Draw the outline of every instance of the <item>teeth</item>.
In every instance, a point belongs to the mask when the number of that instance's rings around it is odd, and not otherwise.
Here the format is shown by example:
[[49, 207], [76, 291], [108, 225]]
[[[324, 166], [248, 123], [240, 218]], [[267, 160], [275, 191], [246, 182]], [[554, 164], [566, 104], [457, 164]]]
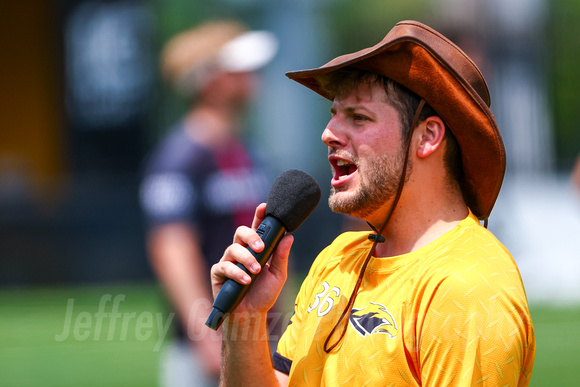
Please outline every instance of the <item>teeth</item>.
[[341, 180], [347, 177], [349, 175], [342, 175], [338, 177], [338, 180]]
[[341, 166], [341, 167], [343, 166], [350, 165], [350, 163], [344, 160], [337, 160], [337, 163], [336, 161], [337, 166]]

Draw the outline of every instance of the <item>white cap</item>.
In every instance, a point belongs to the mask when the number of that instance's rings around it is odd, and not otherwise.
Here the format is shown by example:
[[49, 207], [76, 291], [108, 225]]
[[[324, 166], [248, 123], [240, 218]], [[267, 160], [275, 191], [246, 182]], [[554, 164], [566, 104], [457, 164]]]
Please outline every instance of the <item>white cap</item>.
[[217, 58], [217, 67], [221, 70], [228, 72], [245, 72], [258, 70], [270, 62], [275, 55], [278, 49], [278, 41], [272, 33], [265, 31], [252, 31], [243, 34], [235, 38], [226, 44], [220, 51]]
[[265, 31], [250, 31], [242, 24], [232, 21], [216, 21], [209, 22], [180, 34], [173, 38], [166, 46], [162, 55], [162, 70], [166, 79], [172, 83], [180, 93], [190, 97], [211, 81], [214, 76], [221, 72], [245, 72], [256, 71], [270, 62], [278, 51], [278, 40], [272, 33]]

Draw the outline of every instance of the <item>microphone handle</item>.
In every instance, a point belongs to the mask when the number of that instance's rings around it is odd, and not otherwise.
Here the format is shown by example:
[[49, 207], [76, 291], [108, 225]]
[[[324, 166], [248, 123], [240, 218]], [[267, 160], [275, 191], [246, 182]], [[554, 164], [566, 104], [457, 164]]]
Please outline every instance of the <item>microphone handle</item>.
[[[215, 299], [213, 304], [213, 308], [205, 324], [212, 329], [217, 330], [221, 325], [227, 314], [234, 311], [254, 282], [255, 277], [260, 274], [253, 274], [240, 263], [236, 264], [251, 277], [252, 281], [247, 285], [243, 285], [229, 278], [223, 285]], [[265, 248], [259, 253], [254, 252], [250, 247], [247, 248], [263, 268], [286, 232], [284, 225], [277, 219], [271, 216], [267, 216], [261, 223], [256, 231], [264, 242]]]

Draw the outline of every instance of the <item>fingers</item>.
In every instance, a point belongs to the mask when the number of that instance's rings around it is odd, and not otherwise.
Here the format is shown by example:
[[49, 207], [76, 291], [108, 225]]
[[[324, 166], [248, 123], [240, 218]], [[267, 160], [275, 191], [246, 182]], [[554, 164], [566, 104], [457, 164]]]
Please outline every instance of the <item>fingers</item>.
[[[265, 246], [263, 241], [255, 230], [265, 218], [267, 204], [263, 203], [256, 208], [252, 228], [243, 226], [238, 228], [234, 234], [233, 243], [225, 251], [220, 261], [212, 267], [211, 272], [212, 289], [215, 297], [227, 279], [231, 279], [241, 284], [245, 285], [249, 284], [252, 280], [249, 274], [241, 268], [244, 267], [252, 274], [256, 274], [264, 270], [247, 247], [250, 247], [254, 252], [259, 253], [263, 251]], [[266, 271], [257, 279], [267, 287], [277, 288], [284, 284], [287, 275], [287, 260], [293, 240], [292, 235], [286, 235], [280, 242], [277, 248], [274, 252]]]
[[[235, 264], [240, 263], [247, 268], [250, 272], [255, 274], [261, 271], [261, 267], [254, 257], [246, 247], [250, 246], [254, 252], [261, 252], [265, 247], [264, 243], [255, 230], [245, 226], [239, 226], [234, 235], [233, 242], [225, 251], [223, 256], [220, 261], [212, 267], [211, 272], [212, 285], [219, 287], [226, 279], [230, 278], [242, 284], [247, 284], [251, 282], [250, 276]], [[254, 222], [259, 225], [265, 215], [265, 210], [266, 204], [261, 204], [256, 210]]]
[[264, 244], [260, 236], [256, 233], [255, 229], [251, 229], [245, 226], [239, 226], [235, 233], [233, 241], [234, 245], [237, 244], [244, 246], [244, 247], [249, 246], [256, 252], [261, 252], [264, 248]]
[[[256, 209], [251, 229], [244, 226], [239, 226], [234, 235], [233, 244], [226, 251], [223, 259], [233, 259], [233, 261], [241, 263], [253, 273], [256, 273], [260, 271], [260, 266], [252, 255], [245, 249], [241, 252], [238, 248], [233, 248], [233, 246], [240, 245], [245, 247], [248, 246], [254, 251], [258, 253], [262, 251], [265, 247], [263, 240], [260, 237], [255, 231], [263, 220], [265, 216], [266, 208], [266, 203], [261, 203]], [[240, 255], [235, 254], [240, 251]]]
[[[227, 248], [221, 260], [213, 266], [211, 272], [212, 280], [212, 284], [216, 285], [224, 282], [228, 277], [238, 282], [244, 284], [250, 283], [251, 279], [247, 273], [235, 264], [240, 263], [246, 267], [251, 273], [258, 273], [261, 269], [260, 265], [255, 258], [242, 244], [234, 243]], [[263, 248], [263, 241], [262, 243], [262, 250]]]
[[252, 225], [253, 230], [257, 229], [261, 222], [264, 220], [266, 211], [266, 203], [261, 203], [256, 209], [255, 214]]

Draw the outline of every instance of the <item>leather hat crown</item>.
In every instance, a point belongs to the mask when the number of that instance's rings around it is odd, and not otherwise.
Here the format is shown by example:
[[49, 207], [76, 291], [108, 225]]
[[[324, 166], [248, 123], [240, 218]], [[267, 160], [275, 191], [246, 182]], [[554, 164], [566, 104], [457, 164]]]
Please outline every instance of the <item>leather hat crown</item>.
[[328, 99], [333, 99], [322, 88], [324, 77], [334, 71], [348, 66], [384, 75], [401, 84], [426, 100], [437, 112], [455, 135], [461, 151], [464, 175], [462, 186], [465, 201], [475, 215], [480, 219], [488, 218], [499, 194], [505, 173], [506, 163], [505, 149], [496, 123], [490, 108], [491, 100], [486, 82], [480, 71], [470, 58], [458, 47], [444, 36], [426, 25], [415, 21], [403, 21], [396, 24], [380, 43], [353, 53], [340, 56], [320, 67], [315, 69], [287, 72], [287, 76], [313, 90]]

